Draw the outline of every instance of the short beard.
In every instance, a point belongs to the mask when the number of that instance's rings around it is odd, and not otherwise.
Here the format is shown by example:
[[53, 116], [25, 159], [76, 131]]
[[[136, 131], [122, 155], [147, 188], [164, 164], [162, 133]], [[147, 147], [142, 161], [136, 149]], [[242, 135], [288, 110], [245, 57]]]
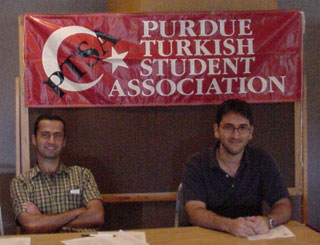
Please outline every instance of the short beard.
[[234, 156], [235, 156], [243, 152], [244, 150], [244, 148], [239, 151], [235, 152], [230, 150], [229, 147], [228, 147], [220, 141], [220, 145], [222, 145], [226, 152], [231, 155]]

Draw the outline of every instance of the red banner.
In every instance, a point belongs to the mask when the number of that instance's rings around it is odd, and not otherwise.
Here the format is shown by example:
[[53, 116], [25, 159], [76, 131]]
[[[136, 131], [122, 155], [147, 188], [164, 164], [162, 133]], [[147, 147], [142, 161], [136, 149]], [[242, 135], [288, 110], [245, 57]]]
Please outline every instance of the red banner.
[[58, 15], [30, 14], [24, 15], [24, 73], [26, 105], [32, 107], [116, 106], [189, 105], [219, 103], [228, 98], [239, 98], [253, 103], [280, 102], [295, 102], [301, 100], [302, 82], [302, 45], [303, 13], [297, 10], [278, 10], [274, 11], [216, 12], [166, 13], [131, 14], [80, 14]]

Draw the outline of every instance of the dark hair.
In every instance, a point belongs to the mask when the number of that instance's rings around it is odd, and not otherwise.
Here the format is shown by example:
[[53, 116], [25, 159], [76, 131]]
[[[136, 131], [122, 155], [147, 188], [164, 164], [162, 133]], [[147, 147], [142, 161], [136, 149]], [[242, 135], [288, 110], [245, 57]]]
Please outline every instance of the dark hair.
[[251, 125], [253, 125], [254, 122], [253, 115], [250, 105], [246, 102], [242, 100], [236, 99], [232, 99], [225, 101], [219, 105], [218, 110], [216, 116], [216, 122], [219, 126], [223, 116], [230, 112], [238, 113], [242, 116], [248, 119]]
[[64, 137], [66, 134], [66, 125], [64, 120], [60, 117], [56, 115], [43, 114], [41, 115], [37, 118], [35, 123], [34, 126], [34, 134], [36, 137], [37, 133], [37, 132], [39, 128], [39, 124], [41, 120], [43, 120], [58, 121], [62, 122], [63, 126]]

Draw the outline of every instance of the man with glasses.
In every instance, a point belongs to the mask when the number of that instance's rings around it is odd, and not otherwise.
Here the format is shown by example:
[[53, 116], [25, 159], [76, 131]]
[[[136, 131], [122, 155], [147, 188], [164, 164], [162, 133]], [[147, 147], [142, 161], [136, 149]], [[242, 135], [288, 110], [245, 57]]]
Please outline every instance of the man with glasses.
[[34, 167], [27, 172], [14, 178], [10, 187], [12, 202], [17, 221], [22, 227], [23, 231], [27, 233], [73, 232], [82, 231], [93, 231], [104, 223], [104, 211], [100, 194], [92, 174], [88, 169], [78, 166], [67, 166], [60, 162], [60, 154], [66, 143], [66, 128], [65, 123], [60, 117], [52, 115], [43, 115], [37, 118], [34, 128], [34, 133], [32, 136], [32, 142], [35, 146], [37, 150], [37, 162]]
[[[192, 155], [185, 164], [183, 179], [183, 188], [185, 207], [191, 224], [203, 227], [227, 232], [236, 236], [245, 237], [252, 235], [266, 233], [273, 228], [288, 221], [291, 216], [292, 209], [287, 189], [280, 177], [279, 172], [272, 158], [265, 151], [247, 145], [253, 136], [253, 115], [249, 104], [241, 100], [227, 100], [218, 107], [214, 129], [214, 135], [218, 140], [217, 144], [213, 147]], [[263, 216], [262, 204], [264, 200], [270, 205], [271, 209], [268, 215]]]

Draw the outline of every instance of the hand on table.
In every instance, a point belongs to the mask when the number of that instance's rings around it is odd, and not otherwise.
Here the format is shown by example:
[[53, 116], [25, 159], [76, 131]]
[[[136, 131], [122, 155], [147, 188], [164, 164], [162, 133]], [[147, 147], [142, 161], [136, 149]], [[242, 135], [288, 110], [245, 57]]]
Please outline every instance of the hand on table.
[[255, 235], [256, 234], [255, 229], [256, 224], [248, 219], [242, 218], [244, 217], [238, 217], [240, 218], [233, 219], [231, 224], [229, 228], [229, 232], [234, 235], [240, 237], [247, 237], [251, 235]]
[[268, 219], [267, 217], [259, 216], [251, 216], [246, 218], [254, 224], [254, 230], [256, 234], [263, 234], [268, 233], [270, 229], [269, 228], [269, 224]]

